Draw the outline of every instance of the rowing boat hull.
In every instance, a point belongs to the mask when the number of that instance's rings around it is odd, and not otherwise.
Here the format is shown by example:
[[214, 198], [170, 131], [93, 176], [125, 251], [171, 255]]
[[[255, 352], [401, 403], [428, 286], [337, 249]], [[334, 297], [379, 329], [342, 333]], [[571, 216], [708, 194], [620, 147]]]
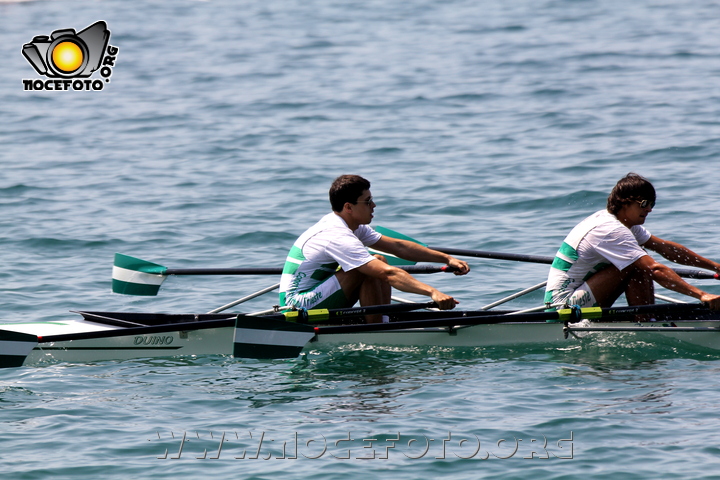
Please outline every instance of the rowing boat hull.
[[603, 322], [586, 320], [569, 324], [554, 322], [497, 322], [468, 326], [440, 326], [398, 329], [399, 324], [322, 327], [314, 327], [276, 320], [252, 318], [239, 316], [234, 339], [235, 347], [233, 353], [235, 357], [267, 358], [289, 358], [316, 348], [351, 345], [382, 346], [494, 347], [534, 345], [564, 347], [598, 341], [608, 344], [620, 342], [636, 341], [648, 343], [685, 345], [720, 351], [720, 328], [717, 320], [677, 320], [673, 322], [649, 322], [643, 323], [611, 321]]
[[233, 348], [232, 340], [236, 316], [182, 314], [178, 315], [81, 312], [83, 319], [63, 321], [8, 324], [0, 325], [0, 367], [11, 367], [48, 364], [60, 362], [81, 363], [109, 360], [207, 355], [231, 355]]
[[229, 327], [184, 331], [171, 331], [155, 333], [123, 335], [105, 338], [95, 338], [41, 343], [34, 347], [21, 365], [38, 365], [61, 362], [76, 363], [84, 363], [108, 360], [122, 360], [144, 358], [153, 358], [178, 356], [217, 355], [232, 355], [233, 327]]
[[395, 326], [349, 326], [368, 330], [356, 332], [345, 331], [346, 327], [316, 327], [266, 317], [232, 316], [137, 314], [106, 313], [102, 314], [83, 313], [84, 319], [64, 322], [44, 322], [0, 325], [0, 366], [9, 367], [50, 364], [59, 362], [84, 363], [111, 360], [207, 355], [233, 355], [240, 358], [293, 358], [303, 352], [326, 346], [330, 348], [342, 345], [471, 347], [493, 347], [529, 345], [562, 346], [576, 345], [586, 341], [610, 341], [631, 339], [651, 343], [675, 342], [720, 351], [720, 328], [717, 320], [678, 320], [673, 323], [594, 322], [586, 321], [570, 325], [554, 322], [503, 322], [466, 326], [438, 326], [434, 327], [376, 330]]
[[331, 346], [352, 344], [410, 346], [471, 347], [494, 347], [524, 345], [548, 345], [567, 346], [586, 341], [606, 340], [622, 338], [653, 342], [670, 340], [705, 348], [720, 350], [720, 333], [717, 322], [692, 321], [694, 322], [674, 322], [675, 327], [654, 323], [591, 323], [593, 331], [576, 330], [582, 325], [591, 325], [587, 322], [570, 326], [567, 333], [563, 324], [553, 323], [501, 323], [490, 325], [479, 325], [456, 329], [436, 328], [413, 329], [392, 331], [318, 335], [307, 347], [326, 345]]

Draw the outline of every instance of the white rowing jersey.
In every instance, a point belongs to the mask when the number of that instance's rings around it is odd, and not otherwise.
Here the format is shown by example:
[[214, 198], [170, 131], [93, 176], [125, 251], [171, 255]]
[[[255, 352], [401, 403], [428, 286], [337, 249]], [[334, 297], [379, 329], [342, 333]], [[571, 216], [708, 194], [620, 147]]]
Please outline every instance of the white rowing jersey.
[[566, 299], [595, 273], [612, 264], [621, 271], [648, 253], [640, 247], [651, 238], [651, 233], [639, 224], [629, 229], [607, 210], [601, 210], [583, 220], [566, 237], [556, 255], [550, 269], [545, 297], [546, 305], [558, 306], [563, 305]]
[[294, 305], [293, 296], [300, 293], [310, 291], [336, 273], [338, 267], [347, 272], [368, 263], [375, 258], [369, 254], [366, 248], [376, 243], [382, 236], [367, 225], [361, 225], [353, 232], [343, 219], [332, 211], [302, 234], [296, 241], [288, 254], [282, 274], [279, 291], [281, 305]]

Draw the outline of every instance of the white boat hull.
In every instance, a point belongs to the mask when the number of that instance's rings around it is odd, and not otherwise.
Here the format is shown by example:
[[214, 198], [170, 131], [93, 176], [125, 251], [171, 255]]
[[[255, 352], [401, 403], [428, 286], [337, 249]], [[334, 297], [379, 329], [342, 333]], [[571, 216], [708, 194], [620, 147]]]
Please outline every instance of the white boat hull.
[[[619, 324], [614, 322], [602, 323], [592, 322], [593, 331], [578, 331], [573, 328], [590, 324], [586, 322], [570, 326], [567, 335], [563, 323], [503, 323], [488, 325], [477, 325], [453, 330], [442, 327], [433, 328], [321, 335], [317, 336], [309, 346], [352, 344], [379, 345], [460, 347], [484, 347], [507, 346], [536, 344], [566, 346], [582, 341], [621, 336], [651, 342], [662, 339], [676, 341], [705, 348], [720, 350], [720, 333], [717, 322], [692, 321], [694, 322], [674, 322], [677, 327], [665, 326], [670, 324], [656, 323], [635, 323]], [[634, 329], [630, 331], [618, 331], [617, 328]]]
[[[620, 341], [627, 338], [653, 343], [675, 342], [720, 351], [720, 328], [717, 320], [678, 321], [674, 323], [590, 322], [586, 320], [566, 327], [564, 323], [550, 322], [520, 322], [494, 323], [455, 327], [442, 326], [396, 330], [374, 330], [350, 333], [337, 326], [340, 331], [323, 333], [323, 328], [264, 317], [241, 316], [235, 324], [235, 318], [215, 319], [216, 323], [190, 322], [132, 327], [80, 320], [0, 325], [0, 366], [10, 367], [64, 362], [83, 363], [110, 360], [207, 355], [232, 355], [243, 358], [292, 358], [303, 352], [326, 346], [330, 348], [340, 345], [433, 346], [446, 347], [492, 347], [534, 345], [570, 346], [586, 340]], [[378, 327], [363, 325], [360, 329]]]
[[232, 338], [234, 327], [225, 327], [190, 331], [179, 331], [142, 335], [126, 335], [114, 337], [39, 343], [28, 355], [22, 365], [36, 365], [61, 362], [82, 363], [109, 360], [118, 360], [180, 356], [215, 355], [231, 355], [233, 349]]
[[[97, 321], [90, 321], [86, 318], [64, 321], [0, 324], [0, 367], [10, 367], [47, 364], [60, 362], [83, 363], [99, 361], [180, 356], [213, 355], [231, 355], [233, 351], [234, 316], [194, 319], [195, 315], [127, 314], [125, 320], [121, 314], [116, 318], [87, 313], [82, 314]], [[139, 321], [143, 316], [150, 317], [155, 324], [142, 325], [128, 320]]]

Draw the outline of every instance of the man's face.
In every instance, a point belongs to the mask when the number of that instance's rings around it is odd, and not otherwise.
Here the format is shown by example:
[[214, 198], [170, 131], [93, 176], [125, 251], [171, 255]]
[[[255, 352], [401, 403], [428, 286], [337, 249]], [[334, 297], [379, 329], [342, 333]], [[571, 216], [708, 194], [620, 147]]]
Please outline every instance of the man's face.
[[652, 210], [654, 206], [654, 202], [641, 199], [631, 201], [629, 204], [624, 206], [618, 213], [618, 219], [624, 224], [629, 227], [644, 224], [647, 216]]
[[371, 223], [375, 206], [370, 190], [364, 190], [360, 196], [352, 207], [353, 215], [359, 224], [367, 224]]

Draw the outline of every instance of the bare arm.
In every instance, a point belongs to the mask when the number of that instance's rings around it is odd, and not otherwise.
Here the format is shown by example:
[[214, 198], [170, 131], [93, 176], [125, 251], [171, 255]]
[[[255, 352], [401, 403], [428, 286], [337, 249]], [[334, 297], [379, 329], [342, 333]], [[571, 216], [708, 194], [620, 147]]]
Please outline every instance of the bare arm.
[[405, 292], [429, 296], [436, 302], [441, 310], [446, 310], [454, 308], [459, 302], [451, 296], [447, 295], [428, 285], [417, 280], [404, 270], [389, 265], [377, 259], [375, 259], [357, 268], [359, 272], [365, 275], [385, 281], [395, 288]]
[[656, 261], [648, 255], [645, 255], [633, 263], [635, 267], [649, 272], [653, 279], [655, 281], [667, 289], [675, 291], [679, 293], [693, 297], [709, 305], [711, 309], [717, 310], [720, 309], [720, 296], [707, 293], [686, 282], [670, 268]]
[[428, 262], [443, 263], [455, 268], [455, 275], [462, 275], [467, 274], [470, 270], [469, 266], [465, 261], [459, 260], [447, 254], [434, 250], [428, 248], [422, 245], [409, 241], [383, 236], [371, 247], [377, 250], [391, 254], [403, 259], [417, 262], [421, 261]]
[[650, 239], [642, 246], [658, 253], [668, 260], [679, 264], [697, 267], [720, 272], [720, 264], [701, 256], [684, 246], [675, 242], [664, 240], [651, 235]]

